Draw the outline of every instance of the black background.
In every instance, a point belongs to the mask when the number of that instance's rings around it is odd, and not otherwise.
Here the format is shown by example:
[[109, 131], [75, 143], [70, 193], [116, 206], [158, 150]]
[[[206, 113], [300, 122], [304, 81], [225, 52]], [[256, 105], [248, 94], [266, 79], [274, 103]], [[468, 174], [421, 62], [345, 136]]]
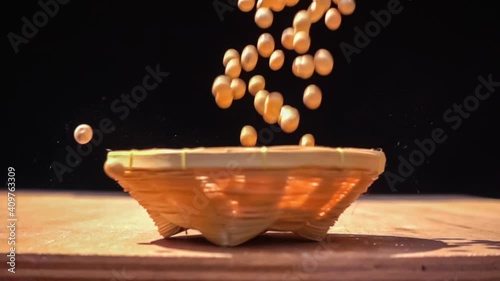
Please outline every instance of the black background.
[[[102, 169], [107, 149], [120, 149], [164, 147], [229, 146], [239, 145], [239, 131], [247, 123], [259, 129], [268, 127], [255, 112], [250, 94], [235, 102], [229, 110], [217, 108], [210, 91], [212, 80], [224, 71], [221, 60], [225, 50], [232, 47], [241, 51], [246, 44], [255, 44], [262, 31], [253, 22], [253, 13], [243, 13], [236, 9], [218, 15], [212, 1], [73, 1], [60, 6], [59, 12], [15, 53], [6, 34], [11, 32], [21, 35], [23, 15], [30, 19], [40, 8], [36, 1], [6, 1], [3, 8], [5, 69], [6, 88], [2, 96], [6, 105], [4, 134], [4, 167], [13, 166], [17, 169], [17, 188], [121, 191], [121, 187], [105, 176]], [[406, 159], [417, 148], [413, 140], [430, 138], [433, 129], [442, 128], [448, 137], [413, 173], [391, 188], [383, 175], [370, 189], [369, 193], [462, 193], [499, 197], [499, 169], [497, 147], [499, 88], [486, 100], [455, 130], [443, 118], [444, 112], [474, 94], [480, 75], [500, 81], [499, 62], [499, 17], [493, 6], [483, 1], [401, 1], [402, 12], [392, 16], [390, 23], [371, 39], [369, 44], [347, 61], [340, 47], [341, 41], [354, 46], [355, 27], [363, 28], [374, 19], [369, 12], [386, 9], [388, 1], [359, 1], [355, 14], [344, 17], [339, 31], [329, 31], [321, 22], [313, 25], [311, 53], [320, 48], [330, 49], [335, 58], [335, 67], [331, 76], [300, 80], [291, 74], [292, 51], [285, 51], [286, 63], [282, 70], [272, 73], [266, 65], [268, 59], [260, 59], [256, 72], [241, 74], [246, 80], [253, 74], [265, 75], [270, 90], [282, 92], [287, 103], [297, 107], [301, 113], [301, 125], [294, 134], [276, 133], [268, 145], [297, 144], [303, 133], [315, 134], [317, 145], [372, 148], [382, 148], [387, 156], [387, 170], [397, 174], [401, 156]], [[106, 117], [112, 119], [117, 130], [104, 136], [102, 143], [71, 172], [64, 174], [60, 182], [50, 166], [56, 161], [65, 164], [66, 147], [77, 148], [72, 133], [77, 124], [87, 123], [95, 127]], [[112, 102], [142, 82], [147, 66], [156, 67], [171, 74], [122, 120], [109, 108]], [[310, 83], [317, 83], [324, 91], [323, 105], [316, 111], [307, 110], [301, 102], [302, 90]], [[310, 1], [301, 0], [299, 5], [276, 14], [273, 26], [268, 30], [278, 41], [282, 30], [290, 25], [295, 12], [306, 7]]]

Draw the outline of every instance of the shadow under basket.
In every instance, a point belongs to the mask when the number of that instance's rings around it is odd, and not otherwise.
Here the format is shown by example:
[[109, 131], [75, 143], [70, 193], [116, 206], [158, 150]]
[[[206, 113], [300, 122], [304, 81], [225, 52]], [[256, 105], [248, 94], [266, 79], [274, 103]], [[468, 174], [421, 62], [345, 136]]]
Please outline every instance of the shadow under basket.
[[208, 241], [221, 246], [237, 246], [269, 230], [291, 232], [304, 238], [319, 241], [323, 239], [345, 209], [363, 194], [384, 170], [386, 158], [382, 151], [370, 149], [290, 146], [272, 146], [268, 147], [224, 147], [177, 149], [151, 149], [108, 152], [104, 168], [107, 175], [118, 182], [148, 213], [155, 223], [160, 234], [166, 238], [188, 229], [197, 229]]

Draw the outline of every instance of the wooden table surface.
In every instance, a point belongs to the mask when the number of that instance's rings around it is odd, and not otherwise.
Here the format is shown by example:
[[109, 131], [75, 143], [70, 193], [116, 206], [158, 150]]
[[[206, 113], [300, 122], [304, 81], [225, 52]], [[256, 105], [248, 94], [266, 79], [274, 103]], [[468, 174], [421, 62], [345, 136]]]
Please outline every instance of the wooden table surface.
[[[0, 211], [0, 221], [4, 222], [0, 236], [1, 267], [0, 280], [99, 280], [114, 281], [137, 280], [338, 280], [348, 281], [369, 280], [427, 281], [500, 280], [500, 200], [463, 196], [387, 196], [365, 195], [345, 211], [324, 242], [305, 241], [285, 233], [268, 233], [237, 247], [225, 248], [212, 245], [192, 230], [167, 240], [161, 237], [144, 209], [127, 194], [39, 192], [26, 192], [16, 191], [16, 274], [7, 271], [6, 256], [8, 252], [7, 212]], [[7, 195], [4, 191], [0, 196], [0, 203], [7, 208]]]

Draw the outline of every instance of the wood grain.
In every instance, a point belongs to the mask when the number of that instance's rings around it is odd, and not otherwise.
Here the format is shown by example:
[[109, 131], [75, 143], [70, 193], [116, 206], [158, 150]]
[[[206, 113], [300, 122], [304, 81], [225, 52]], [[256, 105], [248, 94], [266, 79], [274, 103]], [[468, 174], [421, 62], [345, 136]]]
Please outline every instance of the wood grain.
[[[195, 231], [179, 234], [168, 240], [162, 239], [145, 210], [126, 194], [82, 193], [69, 193], [32, 191], [17, 192], [16, 273], [12, 274], [6, 271], [7, 233], [3, 229], [0, 235], [0, 250], [2, 258], [0, 280], [113, 280], [117, 281], [134, 280], [344, 280], [348, 281], [369, 280], [374, 281], [389, 280], [408, 281], [433, 280], [500, 280], [500, 200], [462, 196], [382, 196], [366, 195], [352, 205], [331, 230], [325, 242], [312, 242], [303, 240], [286, 233], [268, 233], [235, 248], [218, 247], [208, 242]], [[6, 193], [0, 195], [0, 204], [7, 206]], [[7, 226], [7, 212], [1, 211], [0, 218]]]

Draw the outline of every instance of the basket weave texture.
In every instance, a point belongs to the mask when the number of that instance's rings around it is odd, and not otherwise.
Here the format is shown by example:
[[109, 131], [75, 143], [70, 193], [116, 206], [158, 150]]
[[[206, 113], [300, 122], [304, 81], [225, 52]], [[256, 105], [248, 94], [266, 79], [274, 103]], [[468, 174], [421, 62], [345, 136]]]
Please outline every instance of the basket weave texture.
[[206, 239], [219, 246], [237, 246], [269, 230], [291, 232], [306, 239], [321, 241], [346, 208], [362, 195], [384, 170], [386, 156], [381, 151], [365, 149], [346, 148], [280, 146], [257, 148], [215, 148], [134, 150], [109, 152], [104, 168], [108, 176], [117, 181], [148, 213], [155, 223], [161, 236], [167, 238], [186, 229], [198, 229]]

